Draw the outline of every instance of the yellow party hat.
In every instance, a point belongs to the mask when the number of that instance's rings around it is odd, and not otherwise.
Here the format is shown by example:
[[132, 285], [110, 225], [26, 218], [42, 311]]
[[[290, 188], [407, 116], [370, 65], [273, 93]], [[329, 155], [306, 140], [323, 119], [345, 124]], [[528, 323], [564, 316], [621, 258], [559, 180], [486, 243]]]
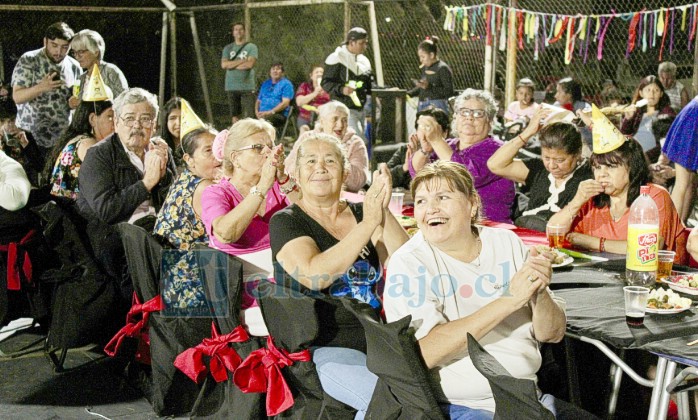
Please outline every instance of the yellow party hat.
[[626, 136], [621, 133], [618, 129], [593, 103], [592, 105], [592, 119], [593, 125], [592, 129], [593, 139], [593, 152], [596, 154], [600, 154], [607, 153], [616, 149], [623, 145], [626, 140]]
[[182, 138], [187, 134], [197, 129], [205, 127], [205, 125], [199, 117], [195, 114], [187, 100], [182, 99], [181, 102], [180, 125], [180, 138]]
[[113, 94], [111, 90], [104, 82], [101, 76], [98, 65], [96, 63], [93, 67], [92, 73], [82, 96], [83, 101], [96, 101], [113, 100]]

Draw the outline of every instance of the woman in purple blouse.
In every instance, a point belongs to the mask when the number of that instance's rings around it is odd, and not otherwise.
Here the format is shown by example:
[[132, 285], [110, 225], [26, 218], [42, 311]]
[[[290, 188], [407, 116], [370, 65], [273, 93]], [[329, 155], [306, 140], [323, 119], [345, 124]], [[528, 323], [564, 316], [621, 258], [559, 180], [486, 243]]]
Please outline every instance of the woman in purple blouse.
[[511, 211], [515, 196], [515, 188], [513, 182], [492, 173], [487, 166], [487, 161], [503, 143], [489, 135], [497, 110], [497, 103], [489, 92], [467, 88], [456, 100], [455, 105], [455, 130], [458, 134], [458, 138], [445, 139], [437, 128], [438, 122], [432, 117], [419, 117], [417, 134], [420, 146], [412, 155], [410, 163], [410, 173], [413, 177], [425, 164], [440, 159], [453, 161], [464, 165], [473, 177], [476, 189], [482, 200], [484, 217], [490, 221], [511, 223]]

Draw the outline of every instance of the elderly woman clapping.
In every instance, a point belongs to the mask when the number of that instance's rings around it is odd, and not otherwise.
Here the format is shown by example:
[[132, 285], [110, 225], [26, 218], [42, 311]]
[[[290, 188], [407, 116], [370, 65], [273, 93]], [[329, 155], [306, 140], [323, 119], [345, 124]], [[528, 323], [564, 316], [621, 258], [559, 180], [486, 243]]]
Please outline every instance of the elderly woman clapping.
[[[475, 188], [482, 199], [484, 217], [495, 222], [511, 222], [511, 211], [515, 195], [514, 182], [493, 173], [487, 166], [487, 161], [503, 143], [489, 135], [497, 110], [497, 105], [491, 94], [485, 91], [467, 89], [456, 99], [455, 114], [455, 127], [459, 138], [445, 139], [439, 136], [425, 135], [419, 150], [413, 153], [410, 165], [410, 173], [414, 177], [416, 173], [428, 163], [437, 160], [453, 161], [464, 165], [473, 176]], [[425, 127], [426, 131], [433, 133], [436, 130], [429, 130]]]
[[[303, 196], [297, 203], [277, 213], [271, 220], [271, 242], [276, 280], [289, 288], [313, 295], [317, 293], [349, 296], [368, 303], [377, 309], [382, 305], [374, 293], [375, 284], [382, 281], [383, 266], [390, 255], [408, 239], [406, 233], [388, 209], [391, 193], [390, 173], [383, 163], [373, 176], [373, 182], [366, 194], [363, 204], [348, 203], [340, 199], [342, 187], [348, 174], [348, 162], [344, 147], [335, 136], [319, 133], [311, 133], [298, 146], [294, 176]], [[366, 369], [366, 354], [346, 346], [324, 347], [327, 342], [353, 343], [356, 337], [341, 338], [342, 330], [320, 314], [320, 328], [313, 356], [323, 389], [333, 397], [359, 410], [358, 419], [365, 413], [377, 378]], [[303, 320], [288, 320], [285, 322], [300, 322]]]
[[[296, 198], [296, 184], [283, 170], [283, 146], [274, 146], [275, 130], [267, 121], [247, 118], [239, 121], [230, 128], [226, 135], [219, 134], [213, 146], [213, 154], [223, 165], [223, 176], [220, 182], [207, 188], [202, 195], [202, 218], [212, 247], [219, 249], [240, 259], [243, 265], [243, 279], [248, 283], [246, 290], [252, 289], [259, 278], [270, 278], [273, 272], [269, 237], [269, 223], [272, 216]], [[243, 295], [243, 309], [249, 308], [244, 314], [243, 321], [253, 335], [266, 335], [266, 330], [258, 307], [248, 292]]]
[[289, 174], [293, 175], [299, 145], [302, 141], [315, 133], [323, 133], [331, 135], [339, 139], [346, 149], [349, 163], [347, 167], [348, 174], [344, 184], [347, 191], [357, 192], [366, 184], [369, 178], [369, 166], [367, 150], [363, 141], [348, 124], [349, 109], [339, 101], [332, 101], [319, 107], [319, 117], [314, 130], [301, 135], [284, 163]]

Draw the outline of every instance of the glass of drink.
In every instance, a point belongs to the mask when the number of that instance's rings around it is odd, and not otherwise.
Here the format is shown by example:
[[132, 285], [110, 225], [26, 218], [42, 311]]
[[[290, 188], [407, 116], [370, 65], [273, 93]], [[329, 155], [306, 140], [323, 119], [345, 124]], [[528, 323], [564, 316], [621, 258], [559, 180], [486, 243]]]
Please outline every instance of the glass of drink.
[[658, 253], [658, 266], [656, 280], [657, 282], [661, 282], [661, 279], [671, 276], [674, 258], [676, 253], [674, 251], [664, 250], [659, 250]]
[[562, 248], [564, 243], [566, 230], [562, 225], [551, 224], [547, 224], [546, 229], [546, 233], [550, 247], [558, 249], [558, 248]]
[[389, 204], [389, 208], [390, 212], [397, 216], [402, 216], [402, 210], [404, 198], [405, 193], [401, 191], [393, 191], [392, 194], [391, 199]]
[[646, 308], [649, 292], [649, 288], [638, 286], [626, 286], [623, 288], [624, 292], [625, 307], [626, 323], [632, 327], [638, 327], [643, 325]]

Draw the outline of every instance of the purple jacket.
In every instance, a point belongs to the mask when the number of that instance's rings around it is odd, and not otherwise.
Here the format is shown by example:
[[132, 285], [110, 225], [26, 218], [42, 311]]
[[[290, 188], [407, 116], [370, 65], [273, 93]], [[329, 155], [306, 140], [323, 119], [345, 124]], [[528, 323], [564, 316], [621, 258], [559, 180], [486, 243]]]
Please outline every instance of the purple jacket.
[[[512, 223], [511, 218], [511, 211], [515, 197], [515, 187], [513, 182], [492, 173], [487, 166], [487, 161], [504, 142], [490, 137], [462, 150], [458, 150], [459, 138], [454, 138], [445, 140], [453, 151], [451, 160], [465, 166], [473, 177], [474, 181], [474, 186], [480, 195], [483, 207], [483, 214], [486, 219], [496, 222]], [[438, 160], [438, 156], [433, 152], [428, 160], [432, 162]], [[410, 161], [409, 164], [410, 175], [414, 177], [416, 173]]]

